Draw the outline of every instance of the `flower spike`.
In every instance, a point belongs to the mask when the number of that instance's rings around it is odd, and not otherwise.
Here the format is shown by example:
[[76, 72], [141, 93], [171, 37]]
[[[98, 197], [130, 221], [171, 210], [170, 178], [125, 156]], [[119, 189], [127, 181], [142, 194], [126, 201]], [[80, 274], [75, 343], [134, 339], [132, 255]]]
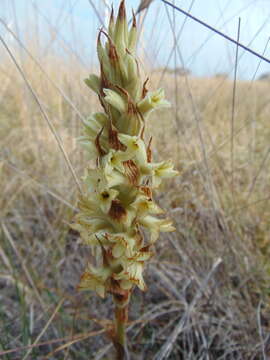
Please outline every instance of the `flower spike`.
[[174, 230], [171, 221], [164, 217], [164, 211], [155, 203], [152, 190], [157, 189], [163, 180], [178, 175], [170, 161], [163, 161], [156, 163], [152, 161], [152, 136], [146, 143], [143, 138], [144, 129], [147, 125], [147, 120], [152, 112], [169, 105], [162, 89], [150, 91], [146, 88], [147, 80], [141, 81], [138, 63], [136, 55], [137, 28], [135, 14], [129, 30], [124, 0], [121, 0], [117, 18], [115, 20], [112, 9], [108, 32], [103, 29], [99, 31], [97, 42], [97, 50], [100, 67], [100, 75], [90, 75], [84, 82], [98, 96], [104, 112], [92, 114], [84, 123], [84, 133], [80, 140], [88, 152], [88, 160], [95, 160], [96, 168], [87, 168], [83, 178], [84, 192], [78, 203], [79, 212], [75, 217], [72, 228], [78, 230], [83, 243], [92, 249], [97, 258], [95, 266], [88, 265], [80, 281], [78, 289], [94, 291], [103, 298], [108, 294], [112, 295], [116, 306], [115, 333], [115, 341], [118, 350], [125, 346], [124, 326], [127, 321], [127, 307], [132, 292], [135, 286], [144, 291], [147, 289], [143, 274], [146, 264], [153, 255], [152, 249], [160, 233]]

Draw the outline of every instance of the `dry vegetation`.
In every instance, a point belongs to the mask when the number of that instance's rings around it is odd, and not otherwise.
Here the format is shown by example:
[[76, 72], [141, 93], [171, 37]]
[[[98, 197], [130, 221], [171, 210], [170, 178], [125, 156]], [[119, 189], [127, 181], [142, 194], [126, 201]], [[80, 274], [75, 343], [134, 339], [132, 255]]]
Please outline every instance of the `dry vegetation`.
[[[269, 82], [237, 82], [235, 113], [232, 123], [232, 81], [220, 78], [198, 79], [191, 77], [176, 77], [166, 74], [162, 84], [173, 106], [160, 117], [151, 118], [150, 131], [154, 138], [156, 159], [171, 157], [182, 174], [164, 188], [159, 201], [174, 220], [177, 229], [175, 233], [163, 235], [157, 245], [156, 256], [147, 270], [146, 278], [148, 289], [147, 293], [135, 292], [131, 309], [129, 332], [131, 359], [266, 359], [270, 356], [269, 323], [269, 170]], [[0, 149], [1, 222], [0, 243], [0, 359], [112, 359], [112, 349], [101, 327], [111, 315], [111, 299], [102, 301], [92, 294], [78, 293], [75, 288], [84, 265], [89, 256], [88, 249], [79, 245], [77, 234], [69, 229], [68, 225], [76, 211], [77, 187], [57, 143], [29, 90], [14, 66], [7, 60], [0, 64]], [[81, 130], [80, 117], [85, 117], [98, 108], [96, 100], [81, 80], [88, 75], [78, 64], [53, 57], [41, 65], [44, 73], [26, 57], [20, 65], [36, 93], [43, 108], [60, 137], [66, 152], [79, 179], [87, 161], [83, 152], [76, 142]], [[161, 72], [152, 75], [152, 85], [159, 83]], [[36, 344], [29, 353], [21, 347]], [[61, 94], [49, 78], [62, 90]], [[18, 349], [10, 353], [4, 351]]]

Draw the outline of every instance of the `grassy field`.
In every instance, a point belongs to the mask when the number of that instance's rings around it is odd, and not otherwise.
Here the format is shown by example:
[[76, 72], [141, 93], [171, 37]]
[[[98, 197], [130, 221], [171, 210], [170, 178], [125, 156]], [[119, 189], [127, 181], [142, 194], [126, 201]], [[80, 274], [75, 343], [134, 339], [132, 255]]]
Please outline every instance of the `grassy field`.
[[[145, 69], [151, 80], [150, 88], [162, 84], [173, 107], [150, 119], [147, 136], [153, 136], [154, 159], [172, 158], [181, 175], [168, 183], [157, 200], [173, 219], [176, 229], [174, 233], [162, 235], [156, 246], [156, 254], [146, 271], [147, 293], [135, 291], [130, 311], [129, 346], [133, 359], [266, 359], [270, 356], [269, 259], [269, 143], [270, 135], [269, 120], [270, 108], [269, 99], [270, 83], [266, 81], [237, 81], [235, 96], [233, 96], [233, 81], [224, 77], [202, 78], [179, 76]], [[39, 100], [39, 105], [14, 65], [7, 60], [0, 63], [0, 187], [1, 230], [0, 235], [0, 357], [5, 360], [28, 359], [112, 359], [112, 349], [103, 329], [108, 318], [112, 317], [112, 299], [101, 300], [91, 293], [77, 293], [76, 287], [90, 251], [80, 244], [77, 233], [68, 227], [76, 212], [77, 186], [57, 142], [61, 142], [79, 180], [88, 160], [76, 140], [82, 132], [81, 120], [100, 108], [96, 99], [82, 80], [88, 75], [75, 60], [69, 61], [53, 55], [41, 68], [27, 58], [21, 60], [20, 67]]]

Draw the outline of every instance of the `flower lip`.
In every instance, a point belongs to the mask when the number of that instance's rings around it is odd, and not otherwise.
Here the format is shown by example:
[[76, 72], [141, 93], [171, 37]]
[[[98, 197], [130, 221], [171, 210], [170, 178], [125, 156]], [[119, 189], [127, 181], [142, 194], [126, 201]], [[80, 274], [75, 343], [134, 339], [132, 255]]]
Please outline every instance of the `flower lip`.
[[120, 202], [121, 201], [117, 200], [118, 199], [112, 201], [111, 207], [109, 211], [109, 215], [112, 216], [110, 217], [119, 222], [121, 222], [125, 217], [126, 219], [127, 213], [125, 209]]

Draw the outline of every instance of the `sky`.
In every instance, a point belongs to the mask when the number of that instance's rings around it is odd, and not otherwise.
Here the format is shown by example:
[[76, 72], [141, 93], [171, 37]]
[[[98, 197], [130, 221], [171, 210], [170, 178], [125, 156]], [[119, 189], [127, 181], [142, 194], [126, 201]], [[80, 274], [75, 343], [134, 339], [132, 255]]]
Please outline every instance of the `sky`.
[[[0, 0], [1, 4], [0, 13], [1, 18], [16, 32], [21, 40], [26, 44], [32, 39], [37, 38], [43, 49], [42, 57], [46, 57], [53, 52], [58, 52], [65, 56], [76, 55], [85, 67], [90, 67], [96, 64], [96, 54], [95, 47], [97, 31], [106, 21], [106, 8], [105, 3], [113, 3], [116, 9], [118, 0]], [[160, 0], [154, 0], [147, 12], [142, 13], [139, 20], [142, 25], [140, 32], [140, 54], [151, 67], [156, 68], [167, 66], [171, 68], [185, 66], [194, 76], [207, 77], [222, 73], [228, 74], [232, 77], [235, 66], [236, 46], [205, 28], [166, 5]], [[174, 4], [233, 38], [237, 39], [239, 18], [240, 18], [240, 42], [261, 54], [265, 51], [264, 56], [270, 59], [270, 41], [268, 45], [270, 34], [270, 0], [169, 0]], [[262, 74], [270, 71], [270, 64], [264, 62], [240, 49], [239, 50], [237, 72], [239, 78], [249, 80], [253, 78], [254, 74], [258, 77]], [[137, 9], [141, 0], [126, 0], [129, 16], [132, 8]], [[0, 33], [10, 45], [15, 43], [1, 25]], [[177, 50], [172, 52], [176, 40]], [[95, 10], [99, 13], [99, 18], [96, 14]]]

